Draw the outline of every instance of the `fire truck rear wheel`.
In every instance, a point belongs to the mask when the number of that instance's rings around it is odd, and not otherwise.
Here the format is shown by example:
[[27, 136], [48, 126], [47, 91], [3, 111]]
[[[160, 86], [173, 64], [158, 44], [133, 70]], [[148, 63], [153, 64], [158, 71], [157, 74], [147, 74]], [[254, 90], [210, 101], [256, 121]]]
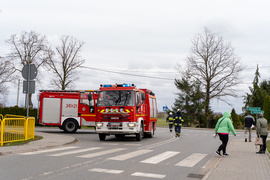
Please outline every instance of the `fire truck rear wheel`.
[[140, 129], [139, 133], [136, 133], [136, 139], [137, 141], [141, 141], [144, 133], [143, 130], [143, 126], [144, 128], [143, 123], [141, 123]]
[[69, 119], [65, 120], [65, 121], [62, 127], [62, 129], [65, 131], [63, 132], [71, 133], [75, 133], [77, 131], [78, 127], [78, 123], [73, 119]]
[[100, 132], [99, 137], [100, 141], [105, 141], [106, 137], [106, 134], [101, 134]]

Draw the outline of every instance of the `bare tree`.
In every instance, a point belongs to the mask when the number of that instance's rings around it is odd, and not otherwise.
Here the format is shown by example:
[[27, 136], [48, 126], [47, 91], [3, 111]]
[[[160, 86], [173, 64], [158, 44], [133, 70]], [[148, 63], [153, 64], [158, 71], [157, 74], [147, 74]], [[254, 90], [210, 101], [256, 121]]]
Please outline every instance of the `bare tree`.
[[0, 104], [2, 104], [3, 106], [6, 96], [7, 98], [8, 93], [8, 89], [6, 85], [4, 85], [8, 82], [12, 82], [10, 81], [14, 80], [14, 76], [13, 75], [15, 71], [12, 66], [12, 64], [8, 61], [4, 60], [6, 59], [2, 57], [0, 57]]
[[81, 58], [80, 53], [81, 48], [84, 44], [84, 42], [80, 41], [73, 37], [69, 36], [64, 36], [60, 37], [61, 45], [57, 47], [56, 48], [56, 54], [50, 54], [49, 59], [46, 64], [49, 71], [51, 71], [54, 73], [54, 77], [52, 79], [51, 84], [59, 89], [64, 90], [71, 88], [74, 86], [74, 82], [77, 78], [76, 73], [76, 69], [82, 65], [85, 61], [85, 60]]
[[215, 98], [225, 102], [228, 104], [230, 103], [226, 101], [225, 97], [229, 96], [233, 97], [237, 97], [236, 89], [236, 85], [240, 83], [239, 74], [243, 69], [239, 57], [234, 53], [234, 49], [232, 48], [231, 43], [225, 42], [223, 38], [205, 28], [203, 34], [196, 35], [192, 41], [193, 45], [191, 49], [190, 54], [187, 58], [187, 69], [182, 69], [178, 64], [178, 70], [182, 73], [188, 74], [202, 85], [205, 93], [205, 114], [208, 120], [210, 112], [210, 100]]
[[[44, 64], [44, 63], [48, 58], [48, 54], [52, 53], [51, 52], [47, 44], [48, 44], [46, 37], [47, 36], [42, 36], [33, 31], [29, 32], [23, 32], [19, 37], [17, 34], [13, 35], [6, 41], [11, 47], [11, 52], [7, 55], [7, 59], [13, 62], [14, 69], [19, 72], [21, 72], [24, 65], [29, 64], [34, 64], [38, 68], [37, 69]], [[33, 106], [31, 99], [31, 93], [30, 96], [29, 103], [30, 107], [34, 107]]]

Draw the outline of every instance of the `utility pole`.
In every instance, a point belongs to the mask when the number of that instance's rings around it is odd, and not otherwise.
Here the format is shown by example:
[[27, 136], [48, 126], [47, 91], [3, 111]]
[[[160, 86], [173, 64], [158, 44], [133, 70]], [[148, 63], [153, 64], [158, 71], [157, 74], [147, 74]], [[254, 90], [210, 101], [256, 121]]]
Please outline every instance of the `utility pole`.
[[19, 95], [20, 83], [20, 79], [18, 79], [18, 86], [17, 99], [17, 105], [18, 107], [19, 99]]

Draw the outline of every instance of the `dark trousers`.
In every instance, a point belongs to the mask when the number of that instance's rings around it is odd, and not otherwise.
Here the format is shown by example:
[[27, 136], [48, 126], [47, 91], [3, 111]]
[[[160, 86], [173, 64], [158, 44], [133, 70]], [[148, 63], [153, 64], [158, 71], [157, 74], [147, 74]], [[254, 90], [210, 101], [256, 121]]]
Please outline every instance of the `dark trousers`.
[[221, 151], [222, 150], [224, 155], [225, 152], [226, 154], [226, 147], [229, 139], [229, 135], [227, 134], [219, 134], [221, 133], [218, 134], [220, 139], [222, 143], [219, 147], [218, 150], [219, 151]]
[[174, 124], [169, 124], [169, 130], [172, 131], [173, 125]]
[[175, 131], [176, 135], [180, 135], [181, 131], [181, 126], [175, 126]]
[[263, 141], [263, 145], [260, 146], [260, 151], [265, 152], [266, 150], [266, 142], [267, 136], [261, 135], [262, 141]]

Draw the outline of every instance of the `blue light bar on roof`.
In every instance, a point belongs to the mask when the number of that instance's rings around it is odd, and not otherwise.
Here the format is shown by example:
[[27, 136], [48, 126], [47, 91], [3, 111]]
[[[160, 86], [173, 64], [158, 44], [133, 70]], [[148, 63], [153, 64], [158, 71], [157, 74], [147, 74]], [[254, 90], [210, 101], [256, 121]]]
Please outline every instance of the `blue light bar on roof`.
[[103, 85], [103, 87], [112, 87], [112, 85]]
[[122, 87], [131, 87], [131, 84], [123, 84]]

